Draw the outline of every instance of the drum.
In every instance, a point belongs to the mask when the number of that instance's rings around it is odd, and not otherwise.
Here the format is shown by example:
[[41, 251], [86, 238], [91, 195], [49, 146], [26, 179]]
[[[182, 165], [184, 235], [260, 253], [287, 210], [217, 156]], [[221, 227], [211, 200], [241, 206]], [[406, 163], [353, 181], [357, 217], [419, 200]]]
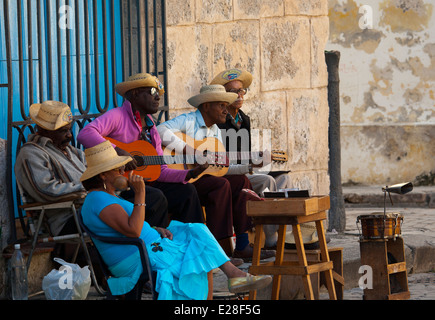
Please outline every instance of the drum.
[[395, 238], [401, 234], [401, 227], [403, 220], [403, 216], [398, 213], [386, 213], [384, 216], [384, 213], [374, 213], [369, 215], [362, 215], [357, 217], [357, 226], [359, 221], [361, 222], [362, 232], [361, 238], [366, 240], [373, 239], [386, 239]]

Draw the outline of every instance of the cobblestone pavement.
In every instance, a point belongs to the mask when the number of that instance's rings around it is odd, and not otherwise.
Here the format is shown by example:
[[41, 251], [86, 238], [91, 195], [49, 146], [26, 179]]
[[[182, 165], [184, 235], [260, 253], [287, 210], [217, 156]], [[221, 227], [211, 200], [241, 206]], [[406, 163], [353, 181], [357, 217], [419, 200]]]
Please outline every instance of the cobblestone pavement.
[[[411, 295], [410, 300], [435, 300], [435, 273], [420, 273], [416, 274], [412, 274], [408, 275], [408, 287]], [[363, 300], [363, 290], [359, 288], [352, 288], [354, 289], [344, 290], [344, 300]]]
[[[411, 295], [410, 300], [435, 300], [435, 273], [420, 273], [416, 274], [412, 274], [408, 275], [408, 287]], [[363, 290], [357, 287], [350, 289], [344, 291], [344, 300], [363, 300]], [[103, 298], [98, 295], [92, 287], [90, 293], [89, 291], [88, 300], [99, 300]], [[320, 297], [321, 300], [328, 300], [329, 298], [325, 288], [323, 288]], [[147, 294], [143, 294], [142, 300], [151, 300], [151, 296]], [[225, 289], [220, 285], [216, 288], [220, 291], [225, 291]], [[223, 276], [219, 273], [214, 276], [219, 278]], [[39, 299], [43, 299], [43, 296], [39, 296]], [[220, 281], [221, 285], [224, 281]]]

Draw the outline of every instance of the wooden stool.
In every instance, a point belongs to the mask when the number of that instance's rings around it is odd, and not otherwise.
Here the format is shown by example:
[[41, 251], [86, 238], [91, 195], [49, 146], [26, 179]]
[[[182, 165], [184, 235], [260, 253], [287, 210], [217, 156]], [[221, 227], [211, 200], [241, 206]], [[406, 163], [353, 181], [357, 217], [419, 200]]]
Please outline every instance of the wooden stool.
[[[371, 267], [373, 277], [372, 288], [364, 288], [364, 300], [402, 300], [410, 298], [410, 293], [408, 289], [407, 273], [404, 248], [404, 242], [401, 236], [394, 239], [384, 239], [360, 240], [361, 264]], [[394, 290], [393, 286], [400, 286]], [[390, 260], [395, 259], [395, 261]]]
[[[336, 294], [332, 272], [333, 264], [330, 260], [325, 238], [323, 223], [322, 221], [326, 219], [326, 211], [330, 206], [329, 196], [319, 196], [321, 197], [299, 198], [292, 198], [268, 199], [264, 201], [247, 201], [247, 215], [251, 216], [256, 227], [253, 260], [249, 272], [253, 274], [269, 274], [274, 275], [272, 291], [272, 300], [278, 300], [279, 298], [281, 275], [298, 275], [302, 277], [306, 300], [314, 300], [314, 295], [310, 277], [310, 274], [320, 272], [324, 273], [330, 300], [336, 300]], [[319, 240], [321, 257], [320, 262], [308, 263], [305, 250], [303, 244], [300, 225], [309, 222], [315, 222]], [[260, 264], [260, 253], [263, 234], [263, 224], [270, 224], [279, 225], [276, 257], [274, 262]], [[298, 258], [298, 261], [283, 261], [286, 226], [288, 224], [292, 225]], [[250, 291], [250, 300], [256, 299], [256, 291]]]
[[[339, 247], [334, 248], [328, 248], [328, 251], [330, 259], [333, 263], [333, 267], [332, 271], [336, 293], [338, 300], [342, 300], [344, 292], [343, 263], [343, 248]], [[321, 275], [317, 273], [315, 274], [311, 274], [311, 280], [315, 299], [319, 298], [320, 289], [324, 284], [326, 287], [326, 280], [323, 274]], [[314, 250], [307, 250], [305, 251], [308, 263], [317, 262], [315, 263], [321, 262], [321, 252], [318, 248]], [[302, 283], [295, 279], [296, 276], [289, 276], [288, 279], [291, 285], [296, 285], [296, 288], [290, 288], [288, 294], [291, 296], [296, 296]], [[285, 261], [298, 261], [297, 250], [291, 249], [285, 249], [284, 256]], [[281, 296], [283, 293], [282, 288], [281, 290]], [[285, 279], [281, 280], [285, 282]]]

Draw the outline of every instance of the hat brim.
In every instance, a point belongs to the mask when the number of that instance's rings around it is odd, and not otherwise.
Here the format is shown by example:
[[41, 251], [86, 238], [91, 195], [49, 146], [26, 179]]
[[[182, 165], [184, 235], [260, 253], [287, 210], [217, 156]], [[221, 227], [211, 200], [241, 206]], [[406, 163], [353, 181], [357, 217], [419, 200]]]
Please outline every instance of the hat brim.
[[[304, 244], [310, 244], [314, 243], [318, 241], [318, 237], [316, 231], [303, 232], [306, 230], [301, 230], [302, 239]], [[285, 241], [285, 243], [291, 244], [295, 244], [295, 240], [293, 230], [292, 231], [286, 232]]]
[[85, 170], [80, 179], [81, 182], [91, 178], [99, 174], [122, 166], [133, 160], [131, 157], [127, 156], [117, 156], [117, 157], [111, 160], [92, 167]]
[[199, 94], [188, 99], [189, 104], [197, 108], [202, 104], [208, 102], [227, 102], [228, 104], [232, 104], [233, 102], [237, 100], [238, 96], [236, 93], [226, 92], [208, 92], [210, 93], [205, 93]]
[[159, 90], [159, 94], [160, 96], [164, 94], [165, 93], [164, 89], [159, 89], [155, 82], [156, 81], [150, 81], [150, 79], [137, 79], [139, 80], [127, 81], [123, 82], [115, 85], [115, 91], [120, 95], [125, 98], [125, 94], [129, 91], [133, 89], [145, 87], [153, 87]]
[[[231, 69], [230, 70], [226, 70], [220, 73], [212, 80], [210, 84], [217, 84], [224, 85], [232, 81], [233, 81], [237, 80], [242, 82], [244, 88], [248, 88], [251, 84], [253, 80], [252, 74], [246, 71], [242, 70], [238, 70], [238, 71], [242, 71], [237, 75], [232, 77], [224, 74], [227, 74]], [[236, 70], [238, 69], [234, 69], [232, 70]]]

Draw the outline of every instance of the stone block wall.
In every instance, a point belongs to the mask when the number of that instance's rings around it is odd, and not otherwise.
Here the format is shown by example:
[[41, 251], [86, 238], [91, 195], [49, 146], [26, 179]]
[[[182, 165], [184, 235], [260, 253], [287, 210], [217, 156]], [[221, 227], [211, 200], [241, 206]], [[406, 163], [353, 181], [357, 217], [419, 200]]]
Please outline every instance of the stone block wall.
[[199, 93], [200, 87], [208, 83], [221, 71], [227, 68], [236, 67], [245, 69], [253, 74], [254, 80], [245, 99], [243, 110], [251, 117], [252, 127], [258, 129], [260, 138], [254, 145], [254, 149], [261, 150], [263, 138], [270, 135], [272, 148], [287, 151], [290, 160], [285, 164], [274, 164], [272, 170], [291, 170], [292, 186], [310, 190], [311, 194], [329, 194], [328, 159], [328, 125], [327, 74], [324, 53], [329, 34], [328, 3], [324, 0], [167, 0], [167, 27], [170, 117], [195, 110], [186, 102], [188, 98]]
[[[372, 185], [390, 185], [398, 182], [429, 180], [433, 185], [435, 148], [433, 141], [435, 134], [435, 97], [434, 93], [435, 75], [435, 13], [434, 2], [429, 0], [329, 0], [330, 39], [326, 49], [340, 51], [340, 84], [342, 181]], [[365, 18], [371, 16], [371, 28], [364, 25]]]

